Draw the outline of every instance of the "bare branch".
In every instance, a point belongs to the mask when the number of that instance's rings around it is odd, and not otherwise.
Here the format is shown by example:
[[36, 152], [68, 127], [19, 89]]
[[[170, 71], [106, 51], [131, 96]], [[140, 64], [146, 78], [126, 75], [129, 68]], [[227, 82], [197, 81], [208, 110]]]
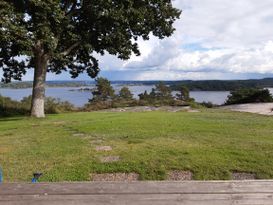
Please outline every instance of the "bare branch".
[[70, 54], [70, 52], [78, 46], [81, 44], [78, 42], [73, 44], [69, 47], [69, 48], [62, 52], [61, 55], [65, 56], [69, 54]]
[[74, 12], [76, 8], [77, 4], [77, 1], [75, 1], [72, 6], [70, 10], [65, 14], [67, 16]]

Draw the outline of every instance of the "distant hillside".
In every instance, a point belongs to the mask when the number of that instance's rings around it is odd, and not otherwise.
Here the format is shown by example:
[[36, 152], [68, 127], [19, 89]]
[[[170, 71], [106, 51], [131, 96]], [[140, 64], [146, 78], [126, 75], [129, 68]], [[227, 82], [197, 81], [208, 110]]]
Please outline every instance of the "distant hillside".
[[193, 81], [183, 81], [169, 82], [169, 84], [173, 90], [179, 90], [179, 87], [184, 86], [186, 86], [189, 90], [194, 91], [232, 91], [241, 88], [266, 88], [273, 87], [273, 78], [264, 78], [266, 79], [252, 80], [213, 80]]
[[[178, 90], [182, 86], [186, 86], [189, 90], [194, 91], [232, 91], [241, 88], [260, 88], [273, 87], [273, 78], [264, 78], [266, 79], [252, 80], [210, 80], [194, 81], [190, 80], [180, 81], [164, 81], [166, 84], [171, 86], [172, 90]], [[47, 87], [83, 87], [87, 86], [94, 85], [95, 81], [47, 81]], [[28, 88], [32, 88], [32, 84], [31, 80], [26, 82], [14, 82], [9, 84], [5, 84], [1, 83], [0, 88], [10, 88], [15, 89]], [[160, 81], [112, 81], [111, 84], [126, 85], [154, 85]]]

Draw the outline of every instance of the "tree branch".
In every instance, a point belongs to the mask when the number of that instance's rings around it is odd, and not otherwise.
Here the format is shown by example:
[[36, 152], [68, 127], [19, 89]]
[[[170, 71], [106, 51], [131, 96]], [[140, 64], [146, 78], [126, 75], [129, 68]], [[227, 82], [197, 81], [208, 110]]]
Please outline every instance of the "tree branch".
[[72, 6], [70, 10], [64, 15], [67, 16], [69, 15], [75, 11], [77, 5], [77, 1], [75, 1]]
[[74, 49], [81, 44], [78, 42], [73, 44], [69, 47], [69, 48], [62, 52], [61, 51], [61, 55], [66, 56], [67, 55]]

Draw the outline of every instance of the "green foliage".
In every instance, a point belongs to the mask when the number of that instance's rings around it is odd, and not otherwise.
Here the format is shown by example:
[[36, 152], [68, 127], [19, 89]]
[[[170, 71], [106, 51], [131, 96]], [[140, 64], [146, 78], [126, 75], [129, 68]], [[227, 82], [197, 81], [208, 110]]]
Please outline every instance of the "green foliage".
[[273, 98], [268, 89], [257, 89], [253, 88], [251, 89], [241, 89], [231, 92], [231, 94], [229, 95], [227, 100], [225, 104], [229, 105], [230, 104], [235, 104], [248, 103], [252, 103], [269, 102], [273, 102]]
[[170, 88], [165, 84], [163, 82], [159, 82], [159, 83], [155, 85], [155, 91], [154, 89], [156, 99], [159, 100], [173, 100], [172, 92]]
[[[16, 101], [11, 99], [12, 98], [4, 97], [0, 95], [0, 117], [12, 116], [19, 115], [28, 115], [30, 111], [31, 103], [31, 96], [25, 97], [20, 101]], [[76, 109], [72, 104], [66, 101], [61, 101], [60, 99], [56, 99], [51, 97], [47, 97], [45, 100], [45, 112], [48, 114], [54, 114], [68, 112], [75, 111]]]
[[[103, 55], [106, 51], [111, 54], [117, 56], [121, 59], [128, 59], [132, 53], [140, 55], [136, 41], [139, 37], [147, 41], [151, 33], [161, 39], [169, 36], [174, 32], [173, 23], [179, 17], [181, 12], [172, 6], [171, 0], [152, 0], [142, 1], [128, 0], [124, 1], [86, 0], [47, 0], [43, 1], [39, 0], [20, 0], [16, 1], [4, 0], [0, 0], [0, 14], [1, 18], [0, 41], [1, 46], [0, 55], [0, 67], [4, 70], [3, 80], [8, 83], [13, 79], [20, 80], [26, 72], [28, 68], [39, 67], [38, 63], [42, 57], [44, 62], [48, 62], [48, 71], [58, 74], [64, 71], [69, 71], [73, 78], [86, 71], [90, 77], [96, 77], [99, 71], [99, 67], [98, 62], [92, 54], [96, 52]], [[27, 56], [27, 61], [20, 60], [17, 56]]]
[[4, 97], [0, 95], [0, 117], [12, 116], [17, 115], [21, 115], [28, 114], [29, 112], [29, 107], [24, 104], [26, 103], [21, 103], [17, 101], [15, 101], [8, 97]]
[[187, 87], [183, 86], [181, 86], [181, 87], [176, 95], [176, 98], [179, 100], [184, 101], [186, 102], [190, 100], [190, 98], [189, 89]]
[[114, 98], [115, 94], [115, 92], [112, 86], [111, 87], [111, 83], [108, 79], [100, 77], [96, 79], [96, 87], [94, 91], [92, 92], [93, 96], [93, 97], [90, 101], [90, 102], [95, 101], [105, 101], [112, 100]]
[[273, 78], [264, 78], [266, 79], [248, 80], [209, 80], [195, 81], [191, 81], [189, 80], [185, 81], [165, 82], [170, 85], [171, 89], [176, 91], [180, 91], [181, 87], [182, 86], [186, 86], [189, 90], [194, 91], [192, 90], [205, 91], [233, 91], [244, 88], [261, 88], [259, 89], [273, 87]]
[[174, 99], [171, 89], [165, 84], [162, 82], [160, 82], [155, 85], [155, 88], [152, 89], [150, 93], [149, 93], [146, 91], [143, 93], [139, 95], [139, 104], [142, 105], [151, 105], [155, 106], [170, 105], [180, 105], [180, 103]]
[[122, 87], [120, 91], [119, 92], [119, 98], [126, 100], [132, 100], [133, 99], [133, 95], [129, 89], [128, 87]]
[[204, 102], [200, 103], [200, 105], [205, 107], [208, 108], [213, 108], [218, 106], [216, 105], [215, 105], [211, 102], [207, 102], [203, 101]]

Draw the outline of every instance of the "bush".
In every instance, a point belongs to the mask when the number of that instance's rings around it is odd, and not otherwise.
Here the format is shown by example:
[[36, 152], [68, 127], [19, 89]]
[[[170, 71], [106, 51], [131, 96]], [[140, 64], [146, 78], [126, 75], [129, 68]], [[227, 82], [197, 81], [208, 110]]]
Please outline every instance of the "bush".
[[[30, 114], [31, 102], [32, 97], [31, 96], [25, 97], [20, 101], [16, 101], [11, 99], [11, 98], [0, 96], [0, 116], [5, 117], [5, 116], [24, 115], [28, 115]], [[49, 97], [45, 97], [45, 113], [48, 114], [53, 114], [67, 112], [75, 111], [76, 109], [72, 104], [66, 101], [62, 101], [59, 99]]]
[[122, 87], [120, 91], [119, 92], [119, 96], [117, 96], [121, 99], [126, 100], [132, 100], [133, 99], [133, 95], [129, 89], [128, 87]]
[[217, 107], [217, 105], [215, 105], [211, 102], [205, 102], [205, 101], [199, 104], [203, 106], [203, 107], [210, 108]]
[[228, 105], [233, 104], [252, 103], [271, 102], [273, 102], [273, 98], [268, 89], [259, 89], [253, 88], [251, 89], [241, 89], [231, 92], [231, 93], [228, 97], [228, 98], [225, 104]]

